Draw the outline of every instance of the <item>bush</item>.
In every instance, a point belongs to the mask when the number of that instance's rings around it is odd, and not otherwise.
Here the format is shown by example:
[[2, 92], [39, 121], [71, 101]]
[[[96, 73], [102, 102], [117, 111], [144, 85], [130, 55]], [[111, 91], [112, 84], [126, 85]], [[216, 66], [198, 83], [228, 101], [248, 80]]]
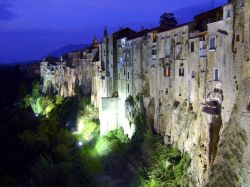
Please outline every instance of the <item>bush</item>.
[[146, 157], [146, 162], [148, 166], [146, 170], [146, 178], [148, 178], [146, 182], [148, 186], [188, 186], [188, 179], [187, 170], [190, 164], [191, 160], [186, 152], [183, 156], [177, 147], [166, 146], [163, 142], [161, 137], [157, 135], [153, 135], [152, 133], [148, 132], [145, 137], [145, 141], [143, 144], [144, 153]]
[[63, 97], [59, 96], [43, 96], [41, 90], [41, 85], [37, 82], [33, 84], [32, 93], [24, 98], [24, 105], [26, 108], [31, 107], [31, 108], [36, 115], [49, 115], [50, 112], [54, 109], [56, 105], [60, 105], [62, 103], [63, 99]]

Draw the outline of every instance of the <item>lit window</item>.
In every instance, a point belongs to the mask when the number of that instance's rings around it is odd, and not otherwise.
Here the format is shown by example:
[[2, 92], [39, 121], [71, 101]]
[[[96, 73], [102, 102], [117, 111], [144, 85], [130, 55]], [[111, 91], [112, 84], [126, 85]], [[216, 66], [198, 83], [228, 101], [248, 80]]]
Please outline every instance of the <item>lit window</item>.
[[170, 66], [166, 66], [164, 69], [164, 76], [166, 77], [170, 77]]
[[217, 48], [216, 47], [216, 37], [214, 36], [210, 36], [209, 42], [210, 50], [213, 49]]
[[218, 68], [214, 68], [214, 81], [219, 81], [219, 69]]
[[157, 32], [153, 32], [153, 43], [157, 42], [158, 39]]

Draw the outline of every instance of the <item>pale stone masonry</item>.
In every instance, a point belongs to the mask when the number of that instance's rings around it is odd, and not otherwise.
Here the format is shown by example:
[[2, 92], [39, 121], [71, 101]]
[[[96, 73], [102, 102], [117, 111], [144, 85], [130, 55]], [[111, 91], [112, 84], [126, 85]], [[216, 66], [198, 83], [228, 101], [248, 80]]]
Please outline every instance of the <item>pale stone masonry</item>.
[[[137, 93], [142, 93], [147, 115], [147, 125], [152, 127], [163, 136], [166, 144], [176, 144], [181, 151], [189, 153], [192, 159], [189, 175], [197, 186], [220, 186], [219, 181], [232, 175], [237, 177], [231, 179], [230, 183], [225, 182], [225, 186], [232, 184], [244, 186], [249, 186], [250, 148], [250, 59], [250, 0], [232, 0], [227, 4], [218, 8], [196, 15], [193, 22], [187, 23], [170, 29], [162, 27], [137, 32], [128, 28], [122, 29], [109, 35], [107, 29], [104, 30], [104, 36], [99, 45], [95, 38], [92, 46], [84, 50], [64, 55], [60, 62], [41, 62], [41, 75], [43, 82], [43, 89], [44, 93], [50, 92], [67, 97], [79, 92], [86, 95], [90, 93], [92, 103], [99, 109], [101, 134], [103, 135], [109, 131], [122, 127], [131, 138], [136, 127], [126, 117], [126, 111], [125, 100], [130, 96], [136, 97]], [[231, 136], [228, 136], [229, 132], [235, 137], [242, 137], [248, 143], [240, 145], [245, 148], [241, 155], [236, 157], [242, 162], [230, 160], [230, 169], [217, 175], [216, 172], [221, 172], [216, 167], [223, 169], [228, 163], [220, 159], [226, 154], [235, 154], [224, 147], [224, 142], [228, 142], [232, 146], [236, 146], [231, 140]]]
[[[92, 82], [94, 77], [98, 75], [101, 70], [99, 58], [99, 45], [97, 39], [95, 38], [91, 46], [83, 50], [72, 53], [66, 54], [61, 57], [60, 61], [56, 61], [56, 59], [45, 58], [40, 66], [41, 78], [43, 82], [43, 93], [48, 94], [48, 93], [55, 94], [65, 97], [69, 97], [74, 95], [78, 92], [85, 94], [90, 94], [92, 91]], [[94, 88], [97, 89], [97, 87]]]

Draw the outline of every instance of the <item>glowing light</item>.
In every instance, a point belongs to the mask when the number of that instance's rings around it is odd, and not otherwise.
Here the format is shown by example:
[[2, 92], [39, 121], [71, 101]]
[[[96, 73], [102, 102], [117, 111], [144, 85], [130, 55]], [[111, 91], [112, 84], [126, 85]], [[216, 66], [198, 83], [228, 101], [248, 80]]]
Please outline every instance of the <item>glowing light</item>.
[[38, 117], [38, 114], [35, 114], [36, 117]]
[[83, 143], [82, 141], [79, 141], [78, 144], [80, 147], [84, 144]]

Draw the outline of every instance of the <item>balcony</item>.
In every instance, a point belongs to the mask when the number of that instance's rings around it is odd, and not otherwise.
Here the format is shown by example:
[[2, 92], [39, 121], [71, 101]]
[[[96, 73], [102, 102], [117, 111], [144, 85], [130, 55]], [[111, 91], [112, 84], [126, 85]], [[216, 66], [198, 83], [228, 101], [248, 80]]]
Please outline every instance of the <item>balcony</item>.
[[205, 57], [207, 57], [207, 50], [205, 49], [200, 49], [199, 52], [199, 56], [200, 58]]
[[201, 57], [206, 57], [207, 55], [207, 45], [205, 41], [200, 41], [200, 44], [199, 57], [203, 58]]
[[194, 31], [189, 33], [189, 38], [195, 38], [199, 36], [199, 31]]
[[202, 112], [212, 115], [220, 115], [221, 111], [221, 107], [219, 103], [215, 101], [209, 101], [204, 104], [203, 105]]

